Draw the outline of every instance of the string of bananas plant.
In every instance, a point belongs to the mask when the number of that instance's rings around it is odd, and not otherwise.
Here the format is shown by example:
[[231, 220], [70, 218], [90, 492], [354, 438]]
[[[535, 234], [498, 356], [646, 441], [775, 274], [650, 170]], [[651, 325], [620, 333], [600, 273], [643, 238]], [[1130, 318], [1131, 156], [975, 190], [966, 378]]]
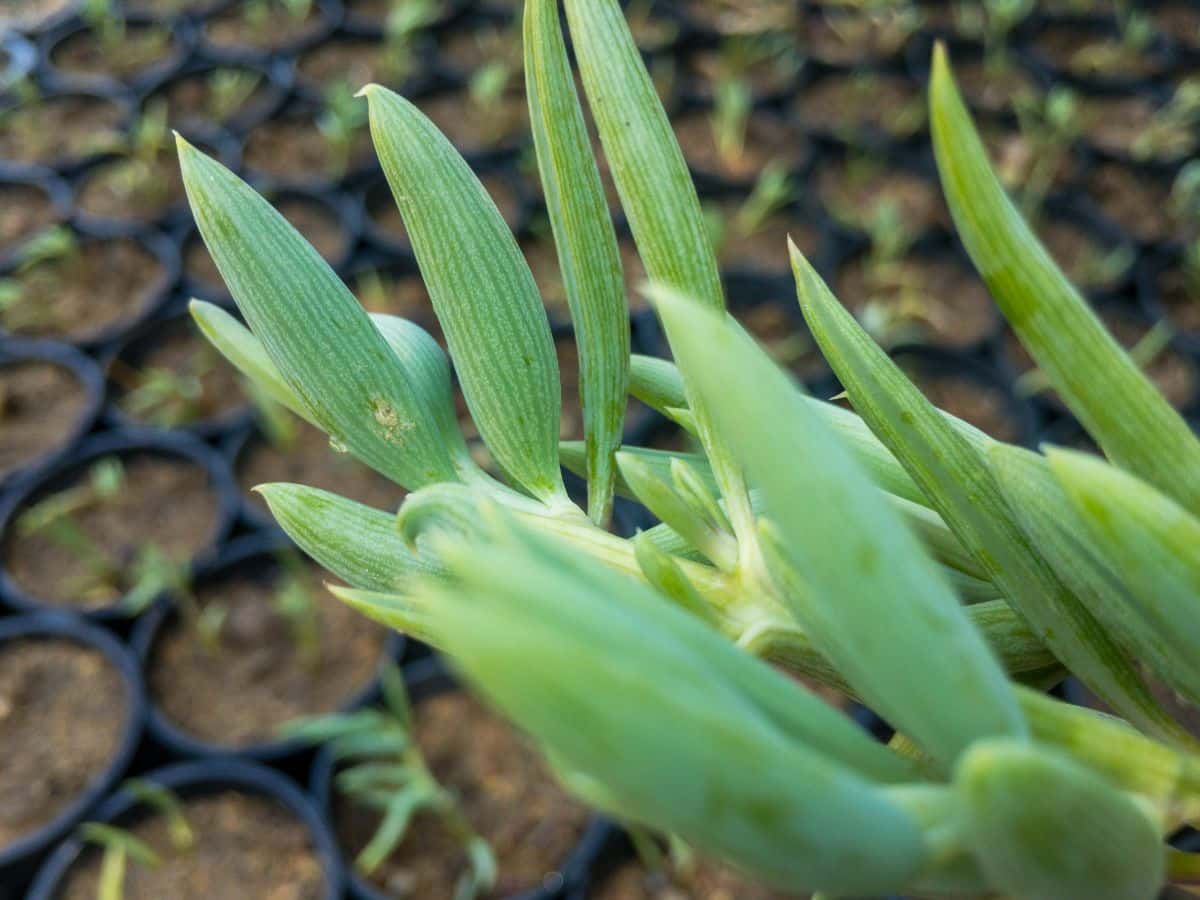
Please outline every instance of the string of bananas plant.
[[[1108, 459], [1047, 446], [1037, 453], [996, 441], [932, 406], [841, 306], [795, 247], [788, 247], [803, 315], [856, 412], [807, 396], [725, 312], [722, 284], [692, 180], [616, 0], [565, 0], [580, 81], [676, 361], [631, 356], [620, 260], [554, 0], [527, 0], [524, 15], [525, 76], [538, 166], [578, 342], [585, 441], [559, 445], [560, 385], [552, 336], [531, 274], [493, 202], [449, 142], [411, 103], [379, 86], [364, 87], [372, 137], [408, 232], [466, 402], [501, 477], [474, 462], [455, 421], [449, 359], [415, 323], [367, 313], [311, 247], [261, 198], [222, 166], [181, 141], [182, 174], [199, 228], [248, 326], [208, 303], [191, 307], [206, 335], [266, 395], [327, 432], [334, 447], [351, 453], [410, 491], [397, 514], [293, 483], [259, 487], [277, 520], [303, 549], [351, 585], [338, 595], [365, 614], [437, 646], [484, 696], [533, 738], [570, 787], [618, 819], [670, 833], [772, 885], [849, 897], [895, 892], [1036, 898], [1152, 898], [1163, 884], [1200, 878], [1200, 859], [1170, 848], [1165, 837], [1200, 817], [1200, 748], [1147, 689], [1145, 671], [1190, 700], [1200, 700], [1200, 443], [1106, 331], [1029, 231], [994, 175], [940, 48], [934, 56], [929, 106], [940, 177], [962, 240], [1010, 324]], [[621, 445], [623, 410], [631, 393], [696, 434], [702, 453], [672, 453]], [[868, 704], [898, 730], [882, 745], [779, 669], [835, 686]], [[605, 529], [615, 491], [638, 499], [663, 523], [626, 541]], [[1043, 693], [1071, 671], [1121, 718], [1067, 705]], [[587, 514], [566, 495], [561, 465], [587, 477]]]

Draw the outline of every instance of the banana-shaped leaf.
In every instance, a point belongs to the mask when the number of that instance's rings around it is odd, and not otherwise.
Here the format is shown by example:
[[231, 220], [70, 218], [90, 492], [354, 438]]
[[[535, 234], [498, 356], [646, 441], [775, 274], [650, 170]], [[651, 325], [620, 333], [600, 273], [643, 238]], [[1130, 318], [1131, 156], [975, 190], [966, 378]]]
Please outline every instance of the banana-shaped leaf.
[[325, 568], [355, 587], [383, 591], [400, 589], [413, 575], [433, 571], [431, 564], [410, 550], [396, 530], [394, 514], [380, 511], [332, 493], [298, 484], [275, 483], [257, 486], [278, 524], [300, 548]]
[[[1012, 510], [1041, 555], [1052, 565], [1063, 580], [1133, 658], [1145, 661], [1178, 692], [1193, 697], [1200, 696], [1200, 671], [1195, 664], [1196, 652], [1181, 653], [1160, 630], [1161, 623], [1156, 624], [1142, 614], [1138, 603], [1119, 577], [1119, 557], [1108, 552], [1108, 542], [1089, 541], [1086, 524], [1074, 511], [1070, 500], [1059, 484], [1045, 458], [1025, 449], [996, 442], [989, 449], [989, 461]], [[1139, 723], [1149, 731], [1178, 745], [1196, 747], [1196, 740], [1164, 712], [1154, 721]]]
[[524, 11], [525, 75], [538, 166], [579, 351], [580, 396], [587, 449], [588, 514], [598, 523], [605, 522], [610, 512], [615, 474], [614, 454], [620, 444], [626, 400], [630, 346], [628, 307], [618, 246], [574, 82], [559, 19], [557, 0], [529, 0]]
[[501, 468], [530, 494], [555, 506], [568, 504], [556, 457], [561, 403], [558, 366], [553, 341], [537, 287], [514, 238], [489, 195], [447, 138], [411, 103], [376, 84], [363, 90], [368, 100], [372, 138], [406, 228], [436, 314], [445, 334], [462, 389], [476, 427]]
[[[852, 686], [891, 723], [913, 737], [947, 768], [972, 741], [988, 736], [1025, 734], [1025, 727], [1004, 672], [931, 560], [832, 432], [804, 404], [791, 380], [731, 321], [664, 289], [653, 293], [684, 377], [692, 380], [762, 495], [767, 514], [778, 528], [779, 541], [763, 551], [780, 555], [784, 565], [802, 578], [807, 590], [785, 592], [793, 613]], [[937, 634], [938, 653], [929, 653], [930, 634]]]
[[970, 749], [956, 771], [955, 784], [966, 811], [965, 824], [974, 853], [992, 885], [1006, 895], [1031, 900], [1153, 900], [1164, 878], [1164, 849], [1155, 826], [1134, 800], [1067, 756], [1027, 743], [992, 739]]
[[991, 169], [987, 155], [954, 82], [944, 47], [935, 49], [930, 89], [932, 134], [941, 180], [959, 235], [1006, 318], [1063, 399], [1113, 461], [1151, 483], [1194, 513], [1200, 514], [1200, 444], [1182, 418], [1107, 331], [1034, 236]]
[[412, 381], [356, 299], [327, 264], [290, 223], [236, 175], [179, 138], [179, 159], [188, 198], [201, 234], [232, 296], [284, 381], [321, 428], [370, 466], [410, 489], [435, 482], [458, 480], [457, 466]]
[[1108, 562], [1126, 589], [1133, 608], [1128, 611], [1141, 623], [1134, 635], [1149, 629], [1157, 654], [1148, 658], [1166, 681], [1197, 703], [1200, 698], [1200, 521], [1179, 504], [1141, 480], [1090, 455], [1048, 447], [1049, 466], [1063, 488], [1097, 553]]
[[1162, 714], [1129, 659], [1096, 618], [1054, 573], [1014, 519], [982, 451], [988, 439], [970, 437], [939, 412], [840, 304], [794, 245], [792, 259], [800, 303], [808, 325], [858, 413], [912, 476], [941, 517], [985, 569], [1002, 594], [1028, 621], [1059, 659], [1117, 711], [1141, 724], [1159, 721]]

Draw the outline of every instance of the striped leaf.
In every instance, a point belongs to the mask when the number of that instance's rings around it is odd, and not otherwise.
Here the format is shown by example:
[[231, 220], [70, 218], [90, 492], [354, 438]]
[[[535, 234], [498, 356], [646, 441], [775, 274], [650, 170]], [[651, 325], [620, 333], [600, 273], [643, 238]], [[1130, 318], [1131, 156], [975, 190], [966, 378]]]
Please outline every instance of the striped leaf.
[[1160, 489], [1194, 513], [1200, 513], [1200, 443], [1158, 390], [1108, 332], [1029, 229], [989, 165], [987, 154], [954, 82], [945, 50], [939, 45], [934, 54], [930, 98], [933, 139], [941, 180], [959, 235], [1000, 308], [1034, 359], [1075, 415], [1112, 460]]
[[301, 406], [332, 439], [384, 475], [411, 489], [429, 483], [459, 479], [458, 466], [405, 370], [358, 302], [327, 264], [290, 223], [236, 175], [179, 138], [179, 153], [182, 175], [193, 214], [210, 253], [246, 321]]
[[[1004, 672], [932, 561], [830, 429], [805, 405], [791, 380], [735, 325], [664, 289], [653, 293], [682, 372], [693, 380], [723, 434], [730, 435], [734, 452], [763, 496], [766, 514], [779, 530], [779, 543], [764, 549], [801, 577], [806, 591], [785, 591], [791, 611], [857, 692], [894, 725], [912, 736], [945, 768], [973, 741], [986, 736], [1023, 735], [1026, 730]], [[937, 634], [937, 653], [929, 653], [930, 634]]]
[[924, 396], [831, 293], [794, 245], [792, 258], [800, 305], [811, 331], [847, 393], [856, 411], [901, 463], [948, 526], [983, 567], [1004, 597], [1025, 617], [1058, 658], [1116, 710], [1140, 722], [1153, 721], [1158, 708], [1128, 658], [1103, 627], [1041, 557], [1016, 522], [980, 449], [988, 439], [970, 437], [938, 411]]
[[620, 443], [626, 402], [630, 348], [630, 329], [620, 254], [575, 86], [558, 15], [557, 0], [528, 0], [524, 14], [525, 76], [538, 166], [578, 346], [580, 392], [587, 449], [588, 510], [593, 521], [604, 524], [610, 513], [615, 475], [615, 453]]
[[531, 495], [554, 505], [568, 504], [556, 456], [561, 402], [558, 367], [552, 336], [537, 287], [514, 238], [486, 190], [443, 134], [412, 103], [375, 84], [363, 91], [368, 100], [372, 139], [400, 212], [436, 314], [445, 335], [472, 419], [500, 467]]

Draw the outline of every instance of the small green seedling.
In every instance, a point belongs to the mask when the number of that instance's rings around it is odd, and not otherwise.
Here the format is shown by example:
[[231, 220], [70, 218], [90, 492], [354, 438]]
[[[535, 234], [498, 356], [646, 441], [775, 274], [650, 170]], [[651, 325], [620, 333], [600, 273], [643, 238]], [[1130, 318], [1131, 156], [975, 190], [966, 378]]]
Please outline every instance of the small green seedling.
[[[127, 859], [149, 868], [156, 868], [162, 864], [162, 859], [151, 846], [125, 829], [110, 824], [98, 822], [84, 822], [79, 827], [78, 834], [83, 841], [96, 845], [103, 850], [96, 900], [123, 900]], [[168, 839], [173, 850], [182, 853], [191, 850], [195, 843], [195, 835], [186, 818], [182, 802], [173, 792], [158, 783], [136, 778], [127, 780], [122, 786], [122, 790], [131, 793], [139, 803], [150, 808], [167, 819]]]
[[1010, 36], [1013, 30], [1025, 20], [1035, 8], [1034, 0], [958, 0], [955, 6], [955, 18], [960, 32], [970, 37], [983, 40], [985, 51], [985, 65], [993, 69], [1009, 65]]
[[1071, 89], [1056, 85], [1044, 95], [1035, 90], [1021, 91], [1013, 98], [1021, 135], [1028, 145], [1028, 158], [1017, 161], [1019, 172], [1000, 172], [1002, 179], [1017, 186], [1019, 206], [1025, 216], [1034, 220], [1041, 214], [1045, 200], [1052, 188], [1056, 177], [1080, 132], [1080, 116], [1076, 97]]
[[745, 238], [759, 233], [773, 216], [790, 205], [797, 197], [797, 185], [782, 164], [774, 163], [763, 168], [751, 192], [731, 215], [726, 215], [715, 204], [705, 207], [706, 223], [718, 256], [723, 256], [723, 252], [729, 240], [734, 237]]
[[441, 785], [429, 768], [413, 733], [413, 718], [401, 671], [393, 665], [382, 670], [381, 677], [385, 708], [303, 719], [285, 726], [284, 734], [308, 743], [326, 745], [341, 768], [336, 777], [336, 789], [359, 804], [378, 812], [382, 818], [377, 830], [355, 860], [356, 867], [365, 874], [372, 874], [403, 842], [413, 817], [422, 812], [434, 815], [464, 849], [469, 865], [459, 878], [454, 891], [454, 900], [472, 900], [489, 890], [496, 880], [496, 863], [488, 843], [477, 834], [464, 813], [457, 794]]
[[303, 665], [311, 671], [320, 667], [322, 655], [322, 636], [319, 600], [311, 573], [304, 562], [293, 552], [279, 553], [278, 560], [284, 572], [273, 592], [273, 606], [277, 614], [286, 622], [298, 655]]
[[1174, 159], [1190, 154], [1196, 147], [1196, 130], [1200, 123], [1200, 78], [1191, 78], [1183, 81], [1175, 90], [1171, 98], [1154, 116], [1148, 125], [1137, 136], [1129, 149], [1133, 157], [1142, 160], [1159, 158]]
[[190, 354], [181, 370], [163, 366], [150, 366], [140, 369], [116, 358], [110, 366], [109, 377], [124, 389], [124, 393], [119, 402], [122, 408], [135, 419], [165, 428], [175, 428], [194, 422], [203, 415], [204, 381], [221, 363], [221, 358], [208, 343], [200, 343]]
[[753, 97], [750, 85], [739, 77], [721, 77], [714, 87], [714, 103], [710, 121], [714, 140], [719, 158], [727, 166], [734, 165], [743, 158], [748, 129], [753, 107]]
[[242, 6], [242, 18], [253, 32], [260, 35], [265, 34], [273, 27], [274, 22], [273, 11], [280, 6], [293, 22], [303, 22], [308, 16], [312, 8], [312, 0], [247, 0]]
[[253, 95], [260, 85], [261, 76], [253, 70], [229, 67], [216, 69], [208, 75], [206, 81], [207, 91], [206, 110], [209, 118], [218, 122], [225, 122], [234, 116]]
[[11, 277], [0, 278], [0, 324], [6, 330], [16, 332], [46, 329], [56, 322], [53, 304], [46, 301], [62, 290], [63, 283], [77, 275], [83, 263], [80, 244], [73, 231], [65, 225], [58, 225], [47, 229], [34, 236], [20, 250], [17, 264]]
[[440, 11], [438, 0], [394, 0], [385, 20], [382, 59], [383, 71], [388, 81], [400, 82], [413, 74], [419, 66], [418, 51], [420, 37], [428, 26], [435, 21]]
[[343, 81], [326, 88], [322, 109], [317, 120], [317, 127], [325, 139], [329, 150], [328, 174], [337, 177], [345, 175], [351, 163], [355, 143], [363, 133], [367, 123], [367, 109], [365, 104], [356, 97], [356, 91]]

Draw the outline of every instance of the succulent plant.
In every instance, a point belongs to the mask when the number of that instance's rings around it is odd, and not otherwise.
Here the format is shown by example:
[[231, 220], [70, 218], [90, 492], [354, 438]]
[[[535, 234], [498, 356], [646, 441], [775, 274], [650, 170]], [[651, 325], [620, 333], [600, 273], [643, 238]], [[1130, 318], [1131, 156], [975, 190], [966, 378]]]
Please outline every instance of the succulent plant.
[[[410, 237], [468, 408], [501, 476], [484, 471], [468, 454], [453, 411], [450, 364], [437, 342], [411, 322], [367, 313], [317, 254], [259, 195], [216, 162], [181, 144], [184, 178], [199, 228], [249, 327], [211, 304], [193, 303], [193, 313], [215, 345], [271, 398], [326, 431], [333, 447], [348, 451], [411, 491], [398, 511], [374, 509], [300, 484], [260, 486], [276, 518], [299, 546], [352, 586], [336, 590], [348, 604], [441, 650], [475, 688], [533, 738], [572, 789], [617, 819], [669, 833], [776, 886], [862, 896], [896, 891], [1052, 898], [1152, 898], [1163, 883], [1196, 878], [1200, 865], [1164, 838], [1200, 815], [1198, 742], [1154, 701], [1143, 668], [1191, 701], [1200, 700], [1200, 632], [1189, 625], [1200, 586], [1200, 442], [1109, 334], [1038, 243], [994, 176], [941, 49], [934, 52], [929, 113], [941, 180], [962, 240], [1002, 311], [1047, 378], [1110, 460], [1046, 446], [1040, 453], [1001, 443], [933, 407], [841, 305], [795, 247], [788, 247], [803, 315], [855, 411], [807, 396], [725, 312], [722, 283], [695, 189], [617, 0], [565, 0], [580, 79], [676, 362], [631, 355], [620, 258], [553, 0], [528, 0], [524, 11], [525, 71], [538, 165], [578, 341], [585, 441], [558, 445], [559, 375], [549, 327], [531, 274], [493, 202], [452, 146], [413, 104], [378, 86], [364, 88], [372, 136]], [[702, 453], [674, 453], [620, 445], [628, 392], [696, 434]], [[883, 745], [779, 669], [845, 690], [894, 725], [897, 736]], [[606, 530], [614, 491], [640, 500], [663, 523], [627, 540]], [[1122, 719], [1069, 705], [1042, 692], [1072, 672]], [[587, 477], [587, 515], [568, 497], [559, 463]]]

